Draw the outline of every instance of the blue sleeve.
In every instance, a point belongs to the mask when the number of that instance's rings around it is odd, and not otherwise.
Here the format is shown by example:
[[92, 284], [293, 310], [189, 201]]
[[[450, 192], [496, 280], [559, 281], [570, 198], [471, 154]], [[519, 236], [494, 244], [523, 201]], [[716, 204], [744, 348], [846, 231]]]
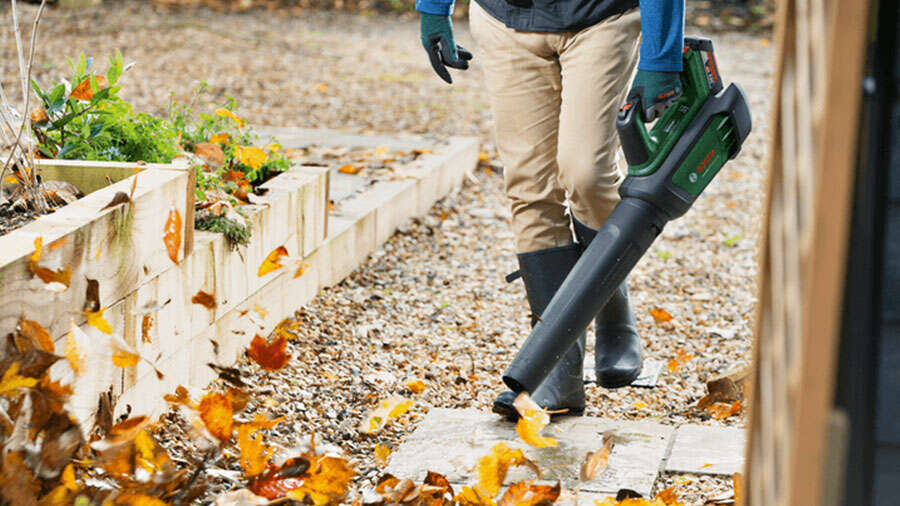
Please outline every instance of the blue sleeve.
[[454, 5], [454, 0], [416, 0], [415, 6], [416, 10], [422, 13], [437, 15], [448, 15], [452, 14]]
[[[639, 70], [679, 72], [682, 70], [682, 58], [684, 23], [684, 0], [640, 0], [640, 5], [642, 40], [640, 49]], [[418, 0], [425, 2], [431, 2], [436, 0]]]

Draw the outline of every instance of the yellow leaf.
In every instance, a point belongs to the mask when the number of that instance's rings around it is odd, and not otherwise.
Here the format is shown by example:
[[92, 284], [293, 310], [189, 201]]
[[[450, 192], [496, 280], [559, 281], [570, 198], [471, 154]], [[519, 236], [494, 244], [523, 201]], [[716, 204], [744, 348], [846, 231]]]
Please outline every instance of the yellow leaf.
[[324, 83], [320, 83], [315, 86], [315, 89], [320, 92], [324, 92], [328, 89], [328, 85]]
[[374, 152], [379, 155], [388, 153], [390, 150], [388, 147], [384, 146], [380, 146], [375, 148]]
[[407, 382], [407, 388], [415, 394], [419, 394], [423, 392], [426, 388], [426, 384], [421, 380], [415, 379], [417, 380], [411, 380]]
[[84, 311], [83, 313], [86, 318], [88, 324], [106, 334], [112, 334], [112, 326], [102, 317], [107, 308], [102, 308], [96, 311]]
[[356, 174], [363, 169], [363, 165], [347, 164], [342, 166], [338, 170], [338, 172], [352, 175]]
[[78, 377], [84, 369], [84, 356], [81, 351], [82, 347], [87, 344], [87, 337], [81, 329], [72, 321], [70, 324], [70, 329], [66, 339], [65, 350], [65, 356], [74, 372]]
[[42, 238], [40, 236], [34, 239], [34, 246], [35, 250], [29, 259], [32, 264], [36, 264], [40, 260], [42, 253]]
[[238, 128], [243, 128], [245, 125], [245, 121], [237, 116], [231, 111], [227, 109], [221, 108], [215, 109], [215, 114], [219, 116], [231, 118], [237, 124]]
[[259, 148], [250, 146], [237, 146], [234, 153], [236, 158], [239, 162], [256, 170], [259, 170], [268, 159], [268, 154], [263, 150]]
[[478, 481], [474, 488], [479, 498], [492, 500], [498, 494], [510, 467], [526, 464], [537, 472], [535, 464], [526, 458], [520, 449], [512, 450], [504, 442], [496, 444], [488, 455], [481, 457], [478, 462], [477, 469]]
[[379, 431], [385, 427], [390, 421], [406, 413], [414, 402], [399, 396], [393, 396], [379, 402], [378, 407], [369, 414], [362, 422], [359, 430], [364, 433], [371, 434]]
[[257, 304], [255, 304], [253, 309], [260, 317], [264, 319], [267, 315], [267, 311], [263, 308]]
[[648, 408], [647, 404], [641, 401], [636, 401], [632, 403], [635, 408], [640, 410]]
[[305, 273], [305, 269], [309, 267], [309, 264], [307, 263], [300, 262], [297, 268], [293, 277], [293, 278], [297, 278], [301, 276]]
[[263, 444], [263, 435], [257, 432], [257, 428], [252, 426], [244, 425], [239, 428], [238, 444], [240, 449], [240, 463], [246, 477], [252, 477], [260, 475], [266, 470], [269, 460], [276, 450]]
[[269, 273], [284, 267], [284, 265], [279, 262], [280, 258], [288, 255], [287, 249], [282, 245], [273, 250], [261, 264], [258, 270], [258, 277], [262, 277]]
[[264, 149], [274, 154], [279, 152], [282, 150], [282, 146], [278, 143], [271, 143], [264, 146]]
[[552, 447], [557, 445], [557, 441], [553, 438], [540, 436], [540, 432], [550, 421], [550, 415], [534, 402], [526, 392], [521, 392], [514, 401], [514, 405], [520, 417], [515, 430], [522, 440], [528, 444], [539, 448]]
[[315, 458], [304, 476], [303, 483], [300, 487], [290, 491], [285, 495], [289, 498], [306, 503], [307, 500], [317, 506], [341, 503], [340, 499], [344, 497], [354, 473], [347, 462], [342, 458], [327, 456]]
[[18, 374], [19, 366], [19, 362], [13, 362], [0, 379], [0, 396], [11, 397], [10, 393], [14, 397], [18, 395], [18, 389], [23, 388], [29, 388], [33, 387], [38, 383], [38, 379], [26, 377]]
[[72, 464], [68, 464], [64, 469], [61, 477], [61, 481], [63, 486], [70, 491], [76, 491], [78, 488], [74, 471], [74, 468]]
[[377, 461], [382, 464], [386, 464], [389, 456], [390, 456], [391, 450], [385, 445], [379, 443], [375, 445], [374, 451]]
[[120, 368], [132, 367], [136, 365], [139, 359], [139, 355], [133, 352], [126, 350], [114, 345], [113, 349], [112, 360], [114, 365]]
[[464, 506], [493, 506], [496, 504], [492, 497], [484, 497], [472, 487], [467, 486], [463, 486], [458, 494], [454, 498], [454, 502]]

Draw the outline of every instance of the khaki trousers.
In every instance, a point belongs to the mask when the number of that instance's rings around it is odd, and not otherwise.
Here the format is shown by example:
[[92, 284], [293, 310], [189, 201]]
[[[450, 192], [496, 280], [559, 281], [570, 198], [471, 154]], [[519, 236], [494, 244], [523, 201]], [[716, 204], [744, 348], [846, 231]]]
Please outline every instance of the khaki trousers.
[[566, 208], [567, 197], [573, 215], [591, 228], [599, 228], [619, 200], [617, 190], [624, 176], [618, 166], [618, 139], [615, 129], [615, 118], [637, 61], [640, 36], [640, 16], [637, 8], [579, 31], [560, 33], [526, 32], [510, 29], [472, 0], [470, 6], [470, 29], [479, 47], [494, 119], [496, 142], [504, 170], [506, 193], [511, 202], [512, 226], [519, 254], [573, 243]]

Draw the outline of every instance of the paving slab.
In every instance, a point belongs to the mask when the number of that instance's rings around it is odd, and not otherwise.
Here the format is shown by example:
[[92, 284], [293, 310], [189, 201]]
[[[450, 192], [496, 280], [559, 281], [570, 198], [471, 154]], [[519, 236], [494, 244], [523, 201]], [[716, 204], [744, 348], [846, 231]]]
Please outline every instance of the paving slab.
[[665, 466], [666, 472], [676, 472], [706, 474], [730, 475], [736, 472], [743, 472], [744, 467], [746, 440], [746, 430], [740, 428], [714, 427], [695, 425], [681, 425], [675, 432], [674, 441], [670, 455]]
[[[630, 386], [635, 387], [652, 388], [656, 387], [663, 367], [663, 362], [651, 359], [644, 359], [641, 374]], [[594, 383], [597, 381], [594, 366], [595, 363], [593, 354], [589, 353], [586, 355], [584, 367], [584, 379], [585, 383]]]
[[[580, 491], [601, 496], [614, 495], [620, 488], [629, 488], [649, 497], [674, 433], [674, 428], [650, 422], [616, 421], [590, 417], [572, 417], [559, 419], [542, 432], [559, 440], [557, 447], [537, 449], [522, 442], [515, 432], [515, 424], [490, 413], [473, 410], [433, 408], [415, 430], [393, 453], [387, 471], [396, 476], [420, 481], [429, 470], [443, 474], [453, 484], [473, 484], [476, 480], [475, 467], [479, 458], [489, 453], [492, 447], [499, 442], [505, 442], [512, 448], [520, 448], [542, 468], [542, 480], [561, 481], [564, 488], [577, 488], [581, 463], [587, 453], [600, 449], [604, 432], [615, 431], [615, 445], [610, 456], [608, 467], [593, 480], [580, 485]], [[505, 484], [535, 478], [534, 474], [526, 468], [515, 468], [509, 471]]]

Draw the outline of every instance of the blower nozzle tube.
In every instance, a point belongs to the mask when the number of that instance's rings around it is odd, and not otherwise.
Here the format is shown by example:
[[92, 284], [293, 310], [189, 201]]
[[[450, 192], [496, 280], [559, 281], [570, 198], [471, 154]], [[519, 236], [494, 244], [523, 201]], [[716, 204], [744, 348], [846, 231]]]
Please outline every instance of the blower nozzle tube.
[[624, 198], [615, 208], [554, 296], [529, 336], [503, 375], [503, 381], [514, 392], [534, 392], [586, 329], [594, 317], [603, 307], [662, 230], [668, 220], [664, 212], [648, 202], [635, 198]]

